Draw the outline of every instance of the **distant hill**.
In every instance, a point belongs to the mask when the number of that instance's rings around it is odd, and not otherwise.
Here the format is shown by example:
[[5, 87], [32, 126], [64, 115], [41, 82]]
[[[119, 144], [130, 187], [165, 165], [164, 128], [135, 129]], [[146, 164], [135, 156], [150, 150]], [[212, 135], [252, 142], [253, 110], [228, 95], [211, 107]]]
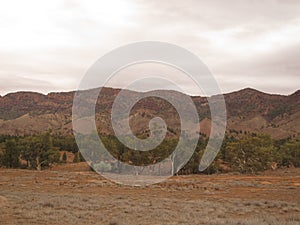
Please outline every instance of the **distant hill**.
[[[289, 96], [268, 94], [252, 89], [248, 88], [242, 90], [226, 94], [224, 94], [227, 108], [227, 133], [237, 134], [250, 132], [259, 133], [265, 133], [269, 134], [276, 139], [290, 137], [300, 138], [300, 90]], [[50, 93], [47, 95], [31, 92], [18, 92], [8, 94], [4, 96], [0, 96], [0, 134], [20, 135], [47, 132], [50, 128], [53, 133], [67, 135], [72, 134], [72, 123], [71, 118], [73, 98], [75, 92]], [[168, 136], [178, 136], [180, 128], [180, 121], [175, 109], [167, 102], [161, 99], [151, 97], [140, 101], [134, 107], [131, 113], [130, 120], [130, 124], [132, 129], [135, 134], [142, 135], [148, 134], [149, 130], [148, 125], [149, 120], [155, 116], [159, 116], [163, 118], [168, 125]], [[96, 119], [97, 123], [101, 128], [101, 132], [108, 134], [113, 134], [110, 122], [110, 114], [113, 101], [120, 91], [119, 89], [107, 88], [103, 88], [98, 99], [96, 110], [97, 114]], [[207, 98], [198, 96], [191, 96], [194, 102], [198, 111], [200, 120], [201, 133], [208, 135], [210, 131], [210, 113]], [[129, 98], [133, 98], [139, 93], [127, 90], [126, 94]], [[99, 90], [95, 89], [87, 91], [97, 94]], [[164, 91], [170, 94], [175, 91]]]

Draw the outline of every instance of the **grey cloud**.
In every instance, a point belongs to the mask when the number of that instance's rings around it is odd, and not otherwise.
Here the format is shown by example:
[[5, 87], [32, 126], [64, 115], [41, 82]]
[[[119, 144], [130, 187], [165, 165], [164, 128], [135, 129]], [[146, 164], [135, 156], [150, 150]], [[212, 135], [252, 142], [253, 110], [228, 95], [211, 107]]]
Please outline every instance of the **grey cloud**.
[[237, 59], [233, 60], [229, 63], [221, 65], [215, 69], [215, 73], [223, 73], [234, 76], [238, 74], [248, 76], [255, 75], [263, 77], [263, 76], [271, 78], [271, 77], [275, 77], [280, 75], [293, 77], [295, 79], [300, 79], [300, 65], [299, 61], [300, 55], [300, 42], [299, 45], [295, 45], [286, 48], [274, 50], [272, 52], [265, 54], [257, 55], [247, 59]]
[[39, 92], [46, 93], [57, 90], [50, 82], [45, 82], [47, 81], [33, 79], [21, 77], [16, 75], [6, 75], [0, 74], [1, 80], [0, 88], [1, 94], [3, 93], [7, 93], [14, 92], [22, 90], [25, 91], [34, 91]]
[[[299, 21], [300, 1], [278, 1], [274, 0], [266, 1], [232, 1], [214, 0], [210, 1], [188, 0], [161, 1], [129, 0], [135, 7], [133, 15], [128, 19], [133, 25], [114, 27], [109, 26], [87, 14], [82, 7], [83, 1], [64, 1], [53, 11], [49, 15], [56, 29], [47, 31], [57, 39], [66, 38], [67, 45], [47, 46], [32, 50], [28, 49], [23, 51], [16, 49], [3, 51], [0, 47], [0, 64], [1, 94], [16, 90], [34, 90], [46, 92], [59, 89], [64, 90], [75, 89], [81, 78], [92, 63], [108, 51], [121, 45], [137, 41], [150, 40], [164, 41], [180, 45], [197, 54], [208, 66], [215, 75], [222, 89], [227, 92], [249, 86], [270, 92], [287, 94], [296, 90], [299, 83], [300, 72], [300, 38], [295, 37], [291, 43], [284, 42], [274, 45], [271, 49], [253, 54], [243, 53], [230, 53], [225, 49], [231, 46], [217, 46], [215, 42], [224, 38], [223, 32], [233, 29], [237, 30], [228, 36], [232, 41], [232, 45], [236, 40], [242, 45], [254, 44], [258, 41], [263, 41], [265, 37], [292, 25], [299, 30], [295, 34], [300, 36]], [[206, 34], [211, 32], [215, 32], [215, 41]], [[14, 81], [14, 79], [22, 74], [27, 76]], [[10, 21], [1, 21], [5, 24], [9, 26]], [[58, 81], [60, 78], [64, 78], [60, 85]]]
[[167, 1], [144, 1], [136, 1], [140, 6], [139, 10], [142, 10], [142, 15], [148, 24], [155, 24], [160, 25], [164, 23], [181, 25], [189, 27], [191, 24], [208, 29], [220, 29], [231, 28], [234, 26], [238, 26], [242, 24], [249, 24], [253, 23], [257, 25], [267, 25], [272, 24], [270, 28], [277, 24], [284, 24], [287, 20], [291, 20], [298, 18], [300, 5], [300, 1], [278, 1], [274, 0], [270, 1], [261, 1], [257, 0], [249, 2], [239, 1], [237, 0], [233, 1], [211, 0], [213, 1], [189, 0], [187, 1], [175, 0], [171, 3]]
[[257, 56], [248, 60], [236, 60], [228, 64], [222, 65], [214, 70], [216, 76], [221, 84], [227, 92], [233, 89], [237, 90], [242, 87], [251, 87], [259, 89], [266, 92], [275, 93], [290, 94], [299, 89], [300, 79], [300, 65], [299, 61], [300, 55], [300, 43], [299, 45], [295, 45], [288, 48], [279, 49], [271, 53]]

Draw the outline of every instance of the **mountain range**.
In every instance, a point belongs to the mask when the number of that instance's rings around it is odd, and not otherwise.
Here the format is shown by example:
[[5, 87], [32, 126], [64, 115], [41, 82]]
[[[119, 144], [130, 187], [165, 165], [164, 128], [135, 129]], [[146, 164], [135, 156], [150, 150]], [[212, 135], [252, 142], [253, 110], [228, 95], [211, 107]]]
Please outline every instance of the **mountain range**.
[[[300, 90], [290, 95], [267, 94], [251, 88], [247, 88], [234, 92], [224, 94], [227, 111], [227, 133], [234, 135], [248, 133], [265, 133], [271, 135], [274, 139], [288, 138], [286, 137], [300, 138]], [[72, 135], [72, 109], [73, 99], [75, 92], [70, 92], [50, 93], [46, 95], [34, 92], [22, 92], [10, 93], [4, 96], [0, 96], [0, 134], [19, 135], [28, 135], [46, 132], [50, 130], [55, 134], [66, 135]], [[137, 135], [149, 135], [149, 129], [148, 124], [150, 119], [157, 116], [163, 118], [168, 126], [167, 136], [178, 136], [180, 129], [180, 120], [178, 114], [173, 106], [165, 100], [155, 97], [148, 97], [138, 102], [132, 109], [130, 115], [130, 125], [133, 132]], [[110, 121], [111, 109], [114, 101], [121, 89], [108, 88], [104, 87], [98, 97], [96, 108], [96, 122], [99, 128], [99, 131], [105, 134], [114, 134]], [[210, 113], [208, 102], [208, 97], [195, 96], [191, 96], [199, 115], [200, 121], [200, 132], [204, 135], [209, 135], [211, 126]], [[125, 90], [126, 99], [135, 98], [140, 93], [133, 91]], [[93, 93], [90, 94], [98, 94], [98, 89], [84, 91]], [[176, 91], [166, 91], [169, 95], [178, 94]], [[181, 108], [184, 109], [184, 103]], [[86, 101], [90, 101], [87, 97]]]

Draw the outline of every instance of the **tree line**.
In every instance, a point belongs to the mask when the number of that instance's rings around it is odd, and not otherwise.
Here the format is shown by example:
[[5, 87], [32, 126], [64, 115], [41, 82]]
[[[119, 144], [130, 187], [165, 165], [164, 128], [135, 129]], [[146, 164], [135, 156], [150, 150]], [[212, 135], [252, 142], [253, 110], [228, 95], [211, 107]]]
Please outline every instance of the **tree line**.
[[[217, 156], [213, 162], [204, 172], [208, 174], [215, 173], [229, 172], [250, 173], [254, 174], [272, 168], [274, 169], [282, 167], [300, 167], [300, 141], [295, 139], [289, 138], [278, 140], [274, 140], [268, 135], [251, 133], [236, 137], [227, 135]], [[66, 153], [61, 157], [60, 151], [68, 151], [74, 153], [74, 162], [80, 162], [84, 160], [77, 147], [75, 140], [73, 136], [57, 136], [48, 133], [44, 134], [20, 137], [4, 135], [0, 135], [0, 165], [3, 167], [12, 168], [25, 167], [40, 170], [56, 163], [62, 163], [66, 162]], [[134, 165], [150, 165], [163, 160], [170, 155], [177, 145], [177, 139], [166, 139], [158, 146], [154, 149], [149, 151], [136, 151], [128, 148], [121, 143], [115, 136], [109, 135], [101, 135], [101, 139], [105, 146], [116, 159], [123, 162]], [[201, 136], [199, 140], [195, 151], [187, 164], [178, 171], [174, 171], [178, 174], [194, 174], [199, 173], [198, 167], [208, 141], [207, 137]], [[102, 161], [93, 166], [103, 169], [111, 170], [114, 165]], [[97, 143], [92, 143], [89, 138], [86, 144], [90, 146], [97, 145]]]
[[[0, 165], [4, 167], [11, 168], [24, 168], [41, 170], [55, 163], [63, 163], [67, 161], [67, 157], [65, 152], [61, 158], [60, 150], [69, 151], [75, 153], [74, 161], [78, 162], [83, 160], [82, 156], [79, 154], [76, 143], [74, 137], [51, 136], [49, 132], [44, 134], [27, 136], [18, 137], [20, 136], [0, 135]], [[20, 162], [26, 162], [23, 164]]]

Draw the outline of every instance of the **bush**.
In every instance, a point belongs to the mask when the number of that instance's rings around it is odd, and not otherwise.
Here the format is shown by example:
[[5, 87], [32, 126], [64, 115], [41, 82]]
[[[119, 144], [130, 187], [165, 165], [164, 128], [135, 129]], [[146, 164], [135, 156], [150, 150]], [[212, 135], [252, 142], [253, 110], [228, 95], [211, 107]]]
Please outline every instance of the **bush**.
[[106, 163], [102, 161], [98, 163], [93, 165], [93, 167], [95, 171], [108, 172], [112, 170], [112, 167], [110, 163]]

